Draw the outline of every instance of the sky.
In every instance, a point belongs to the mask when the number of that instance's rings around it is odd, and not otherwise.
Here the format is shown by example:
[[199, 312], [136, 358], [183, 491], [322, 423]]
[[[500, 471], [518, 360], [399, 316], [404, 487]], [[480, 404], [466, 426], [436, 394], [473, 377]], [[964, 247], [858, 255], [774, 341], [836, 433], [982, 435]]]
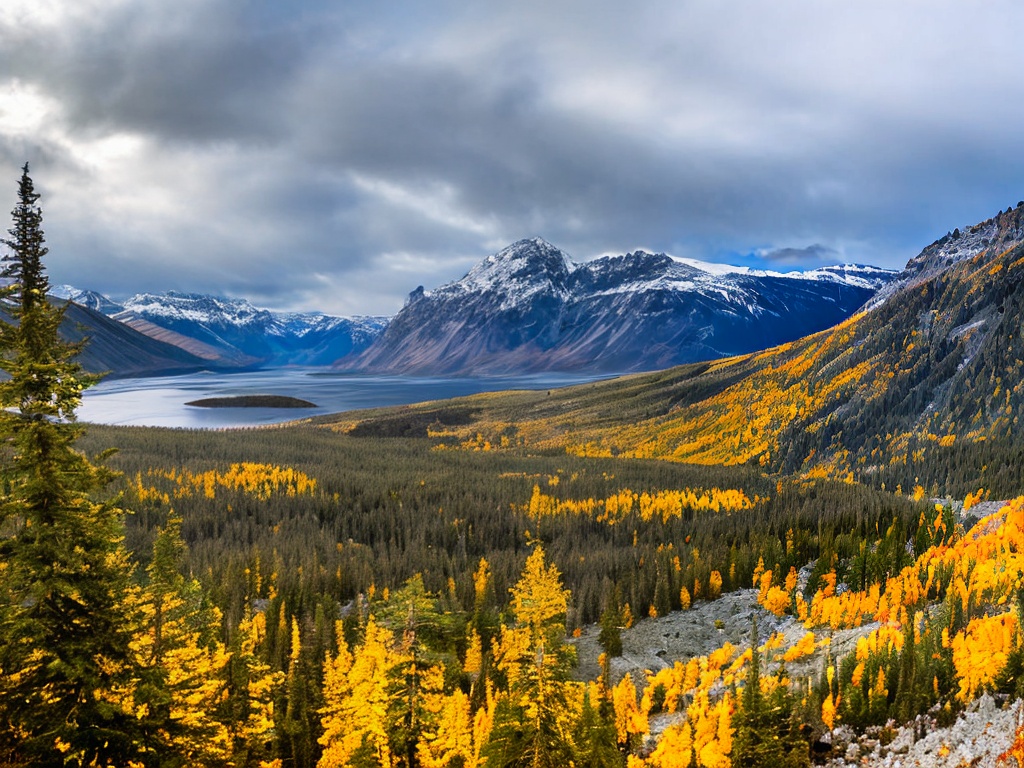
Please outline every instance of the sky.
[[944, 233], [988, 218], [1024, 198], [1024, 5], [1014, 1], [911, 0], [846, 3], [787, 0], [465, 2], [326, 0], [4, 0], [0, 5], [0, 211], [14, 208], [20, 166], [29, 161], [43, 211], [50, 279], [122, 298], [137, 292], [175, 290], [243, 297], [271, 309], [393, 315], [419, 284], [429, 289], [459, 278], [476, 262], [520, 238], [543, 237], [579, 261], [640, 248], [690, 258], [786, 270], [850, 261], [897, 268]]

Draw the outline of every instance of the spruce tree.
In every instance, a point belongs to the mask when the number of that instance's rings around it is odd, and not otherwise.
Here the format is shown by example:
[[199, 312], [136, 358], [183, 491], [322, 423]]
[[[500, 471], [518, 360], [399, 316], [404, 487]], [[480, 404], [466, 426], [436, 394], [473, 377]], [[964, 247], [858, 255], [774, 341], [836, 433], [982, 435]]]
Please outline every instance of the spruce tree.
[[74, 448], [82, 429], [73, 418], [84, 388], [93, 382], [73, 360], [81, 345], [64, 343], [57, 333], [64, 311], [47, 301], [48, 282], [42, 261], [46, 250], [38, 198], [26, 163], [19, 185], [18, 197], [0, 274], [8, 284], [0, 290], [0, 369], [8, 375], [0, 387], [0, 649], [0, 763], [42, 765], [120, 765], [137, 756], [137, 722], [127, 704], [133, 675], [129, 625], [124, 604], [130, 570], [123, 548], [120, 512], [111, 502], [97, 499], [113, 475]]
[[752, 655], [740, 701], [740, 708], [732, 719], [735, 730], [731, 761], [734, 768], [806, 768], [810, 764], [808, 746], [793, 718], [793, 698], [785, 681], [785, 671], [781, 668], [777, 673], [779, 682], [767, 697], [762, 690], [762, 660], [759, 648], [759, 640], [755, 615], [752, 619]]

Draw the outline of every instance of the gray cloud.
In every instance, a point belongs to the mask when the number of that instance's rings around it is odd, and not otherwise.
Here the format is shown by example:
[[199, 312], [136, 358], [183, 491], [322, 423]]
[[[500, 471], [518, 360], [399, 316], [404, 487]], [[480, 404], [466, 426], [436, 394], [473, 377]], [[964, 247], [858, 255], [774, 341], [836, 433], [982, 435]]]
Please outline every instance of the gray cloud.
[[185, 0], [172, 4], [109, 0], [49, 5], [9, 0], [0, 9], [0, 178], [9, 177], [12, 204], [18, 166], [28, 158], [42, 193], [53, 278], [113, 293], [172, 288], [244, 295], [270, 306], [319, 308], [339, 312], [394, 312], [416, 284], [431, 286], [460, 276], [474, 261], [519, 237], [541, 235], [578, 258], [641, 247], [713, 260], [754, 253], [766, 264], [812, 265], [832, 257], [896, 267], [945, 231], [980, 220], [1024, 197], [1024, 86], [1019, 81], [1024, 10], [1007, 0], [976, 9], [956, 2], [864, 3], [849, 8], [784, 0], [743, 4], [650, 2], [638, 10], [613, 3], [431, 3], [381, 9], [380, 4], [241, 0]]
[[818, 244], [813, 244], [803, 248], [784, 248], [758, 252], [757, 256], [773, 264], [785, 266], [791, 265], [804, 266], [825, 266], [843, 262], [842, 254], [832, 248]]

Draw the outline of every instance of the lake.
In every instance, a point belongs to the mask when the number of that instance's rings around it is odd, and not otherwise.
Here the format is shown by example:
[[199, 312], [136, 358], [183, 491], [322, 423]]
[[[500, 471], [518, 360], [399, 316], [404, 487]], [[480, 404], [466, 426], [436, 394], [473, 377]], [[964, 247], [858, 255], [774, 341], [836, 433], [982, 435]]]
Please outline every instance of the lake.
[[[175, 376], [108, 380], [86, 391], [83, 402], [77, 412], [80, 421], [102, 424], [210, 429], [261, 425], [350, 410], [405, 404], [508, 389], [549, 389], [593, 381], [608, 376], [556, 373], [513, 376], [464, 377], [381, 376], [344, 374], [322, 369], [299, 369], [287, 368], [234, 373], [207, 372]], [[184, 405], [190, 401], [212, 397], [224, 397], [241, 395], [282, 395], [299, 398], [315, 403], [317, 408], [293, 409], [242, 408], [205, 408]]]

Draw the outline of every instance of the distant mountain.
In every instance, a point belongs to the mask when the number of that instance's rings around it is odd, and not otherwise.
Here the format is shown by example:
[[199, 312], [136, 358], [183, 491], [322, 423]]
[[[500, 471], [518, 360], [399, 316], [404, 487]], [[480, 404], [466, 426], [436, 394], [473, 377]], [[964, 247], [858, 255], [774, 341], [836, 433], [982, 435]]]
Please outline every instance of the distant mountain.
[[340, 358], [366, 348], [387, 325], [387, 317], [337, 317], [316, 313], [281, 313], [258, 308], [244, 299], [230, 299], [199, 294], [168, 292], [159, 294], [139, 294], [129, 299], [113, 317], [123, 322], [141, 327], [150, 324], [197, 341], [218, 352], [223, 358], [265, 365], [328, 365]]
[[344, 318], [315, 313], [282, 313], [258, 308], [245, 300], [176, 292], [139, 294], [120, 304], [94, 292], [61, 285], [53, 294], [99, 311], [147, 336], [178, 347], [203, 360], [221, 367], [300, 365], [328, 365], [345, 356], [365, 349], [387, 324], [387, 318], [379, 317]]
[[[68, 341], [78, 341], [87, 336], [89, 341], [77, 360], [87, 372], [104, 373], [114, 377], [128, 377], [152, 375], [167, 375], [198, 371], [212, 366], [209, 362], [179, 347], [147, 336], [86, 306], [71, 302], [66, 308], [64, 320], [59, 330], [61, 337]], [[52, 301], [66, 302], [53, 296]]]
[[857, 265], [830, 267], [806, 272], [778, 273], [723, 266], [642, 251], [575, 264], [561, 250], [540, 239], [522, 240], [483, 260], [462, 279], [428, 292], [419, 287], [380, 337], [364, 352], [339, 364], [343, 367], [372, 372], [449, 374], [462, 372], [491, 373], [555, 370], [623, 372], [660, 369], [679, 364], [728, 356], [765, 348], [826, 328], [848, 317], [898, 274], [892, 271]]
[[389, 420], [415, 425], [446, 424], [452, 444], [472, 439], [574, 453], [663, 459], [704, 465], [752, 463], [813, 478], [845, 478], [908, 493], [920, 484], [922, 493], [946, 492], [961, 496], [982, 489], [999, 499], [1018, 494], [1024, 481], [1024, 242], [1024, 203], [983, 222], [951, 233], [927, 247], [860, 312], [832, 328], [756, 354], [685, 366], [550, 392], [505, 394], [405, 408], [401, 413], [383, 411], [355, 425], [354, 435], [396, 428]]
[[105, 315], [110, 315], [122, 310], [121, 306], [102, 294], [89, 290], [82, 290], [69, 285], [60, 285], [51, 288], [49, 295], [60, 299], [69, 300], [74, 303]]

